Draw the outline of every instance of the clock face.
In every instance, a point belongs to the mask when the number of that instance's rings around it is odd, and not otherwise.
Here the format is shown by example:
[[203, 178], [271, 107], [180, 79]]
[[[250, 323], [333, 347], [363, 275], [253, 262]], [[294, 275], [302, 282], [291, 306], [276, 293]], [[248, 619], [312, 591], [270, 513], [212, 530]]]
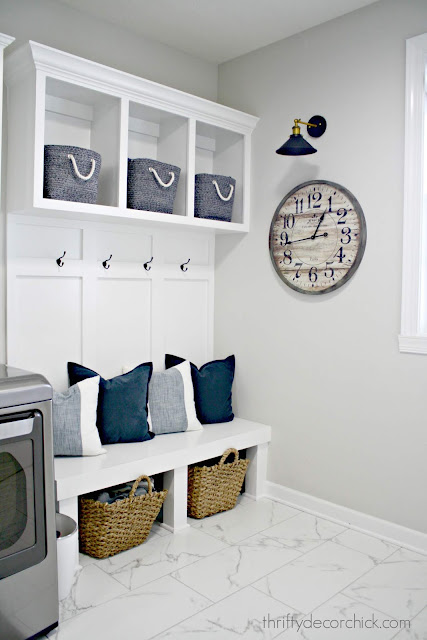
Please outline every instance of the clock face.
[[269, 242], [271, 259], [280, 278], [290, 287], [300, 292], [310, 294], [322, 294], [336, 289], [346, 282], [354, 273], [359, 265], [364, 252], [366, 241], [366, 225], [363, 212], [356, 198], [345, 188], [332, 182], [316, 180], [304, 183], [289, 192], [278, 206], [271, 224]]

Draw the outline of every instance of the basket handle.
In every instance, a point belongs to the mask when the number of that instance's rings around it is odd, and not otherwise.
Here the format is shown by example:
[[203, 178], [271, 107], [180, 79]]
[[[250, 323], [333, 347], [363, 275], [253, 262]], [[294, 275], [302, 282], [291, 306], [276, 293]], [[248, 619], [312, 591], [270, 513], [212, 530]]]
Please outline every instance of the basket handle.
[[239, 458], [239, 452], [234, 448], [228, 448], [223, 454], [221, 458], [219, 463], [220, 465], [224, 464], [226, 459], [227, 459], [230, 454], [234, 454], [235, 459], [234, 460], [235, 463]]
[[229, 185], [230, 189], [229, 195], [227, 197], [223, 196], [221, 192], [218, 184], [216, 180], [211, 181], [214, 185], [216, 189], [218, 197], [223, 201], [226, 202], [230, 200], [233, 194], [234, 190], [234, 185], [231, 184]]
[[152, 486], [150, 478], [146, 475], [140, 475], [135, 481], [129, 494], [129, 498], [133, 498], [139, 483], [142, 479], [146, 479], [148, 484], [148, 493], [151, 497], [152, 493]]
[[75, 173], [80, 179], [86, 181], [90, 179], [93, 175], [95, 170], [96, 165], [96, 161], [92, 157], [91, 162], [91, 169], [88, 175], [84, 176], [79, 172], [74, 155], [72, 154], [68, 154], [68, 160], [69, 158], [72, 162]]
[[175, 175], [174, 172], [169, 171], [169, 176], [170, 174], [171, 178], [168, 183], [163, 182], [156, 170], [152, 167], [149, 167], [149, 171], [154, 174], [154, 175], [156, 179], [160, 185], [166, 188], [169, 188], [173, 183], [175, 179]]

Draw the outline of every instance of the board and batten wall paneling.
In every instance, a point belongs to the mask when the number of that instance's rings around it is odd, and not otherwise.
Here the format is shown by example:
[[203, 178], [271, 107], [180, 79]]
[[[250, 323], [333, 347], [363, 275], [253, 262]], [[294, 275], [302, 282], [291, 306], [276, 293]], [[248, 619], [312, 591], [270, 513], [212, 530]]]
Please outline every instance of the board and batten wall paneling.
[[[63, 390], [67, 387], [67, 360], [79, 361], [107, 378], [122, 374], [123, 368], [132, 368], [143, 362], [152, 361], [155, 370], [163, 370], [165, 351], [191, 359], [200, 366], [213, 355], [213, 333], [214, 235], [179, 230], [175, 235], [158, 228], [140, 228], [118, 225], [16, 215], [10, 215], [8, 225], [8, 269], [7, 360], [9, 364], [43, 373], [56, 389]], [[55, 262], [65, 250], [64, 265], [61, 269]], [[187, 270], [183, 271], [179, 266], [189, 258]], [[107, 268], [101, 264], [111, 256]], [[152, 258], [147, 270], [143, 265]]]

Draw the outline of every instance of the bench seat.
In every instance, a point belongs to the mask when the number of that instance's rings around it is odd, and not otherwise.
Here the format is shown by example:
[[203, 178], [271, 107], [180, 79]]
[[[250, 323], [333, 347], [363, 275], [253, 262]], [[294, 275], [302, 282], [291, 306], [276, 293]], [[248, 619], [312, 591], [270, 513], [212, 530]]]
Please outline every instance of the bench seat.
[[137, 443], [124, 443], [105, 446], [107, 454], [91, 457], [55, 458], [55, 474], [57, 498], [60, 512], [67, 514], [77, 520], [77, 504], [78, 496], [83, 494], [130, 481], [142, 474], [151, 475], [164, 473], [164, 486], [169, 492], [163, 508], [163, 525], [172, 532], [187, 527], [187, 469], [188, 465], [219, 456], [229, 447], [247, 450], [247, 457], [251, 460], [246, 477], [246, 494], [256, 499], [263, 495], [266, 476], [267, 454], [268, 443], [271, 439], [271, 430], [269, 426], [236, 417], [232, 422], [207, 425], [200, 431], [160, 435], [149, 441]]

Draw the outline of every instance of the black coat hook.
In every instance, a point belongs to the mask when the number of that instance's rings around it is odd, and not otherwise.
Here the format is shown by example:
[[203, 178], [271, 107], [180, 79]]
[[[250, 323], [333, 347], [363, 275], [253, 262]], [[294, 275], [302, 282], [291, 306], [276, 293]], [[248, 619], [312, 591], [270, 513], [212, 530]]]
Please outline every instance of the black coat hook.
[[109, 258], [103, 261], [102, 264], [105, 270], [110, 268], [110, 264], [108, 264], [109, 262], [112, 258], [112, 253]]
[[63, 258], [65, 257], [66, 253], [66, 252], [64, 249], [63, 255], [56, 260], [57, 265], [61, 268], [65, 265], [64, 264]]
[[190, 261], [190, 257], [188, 260], [188, 261], [180, 265], [181, 270], [184, 272], [186, 272], [188, 269], [189, 268], [185, 265], [188, 265]]
[[144, 268], [146, 271], [150, 271], [151, 270], [151, 266], [149, 266], [150, 264], [153, 260], [153, 255], [150, 260], [144, 263]]

